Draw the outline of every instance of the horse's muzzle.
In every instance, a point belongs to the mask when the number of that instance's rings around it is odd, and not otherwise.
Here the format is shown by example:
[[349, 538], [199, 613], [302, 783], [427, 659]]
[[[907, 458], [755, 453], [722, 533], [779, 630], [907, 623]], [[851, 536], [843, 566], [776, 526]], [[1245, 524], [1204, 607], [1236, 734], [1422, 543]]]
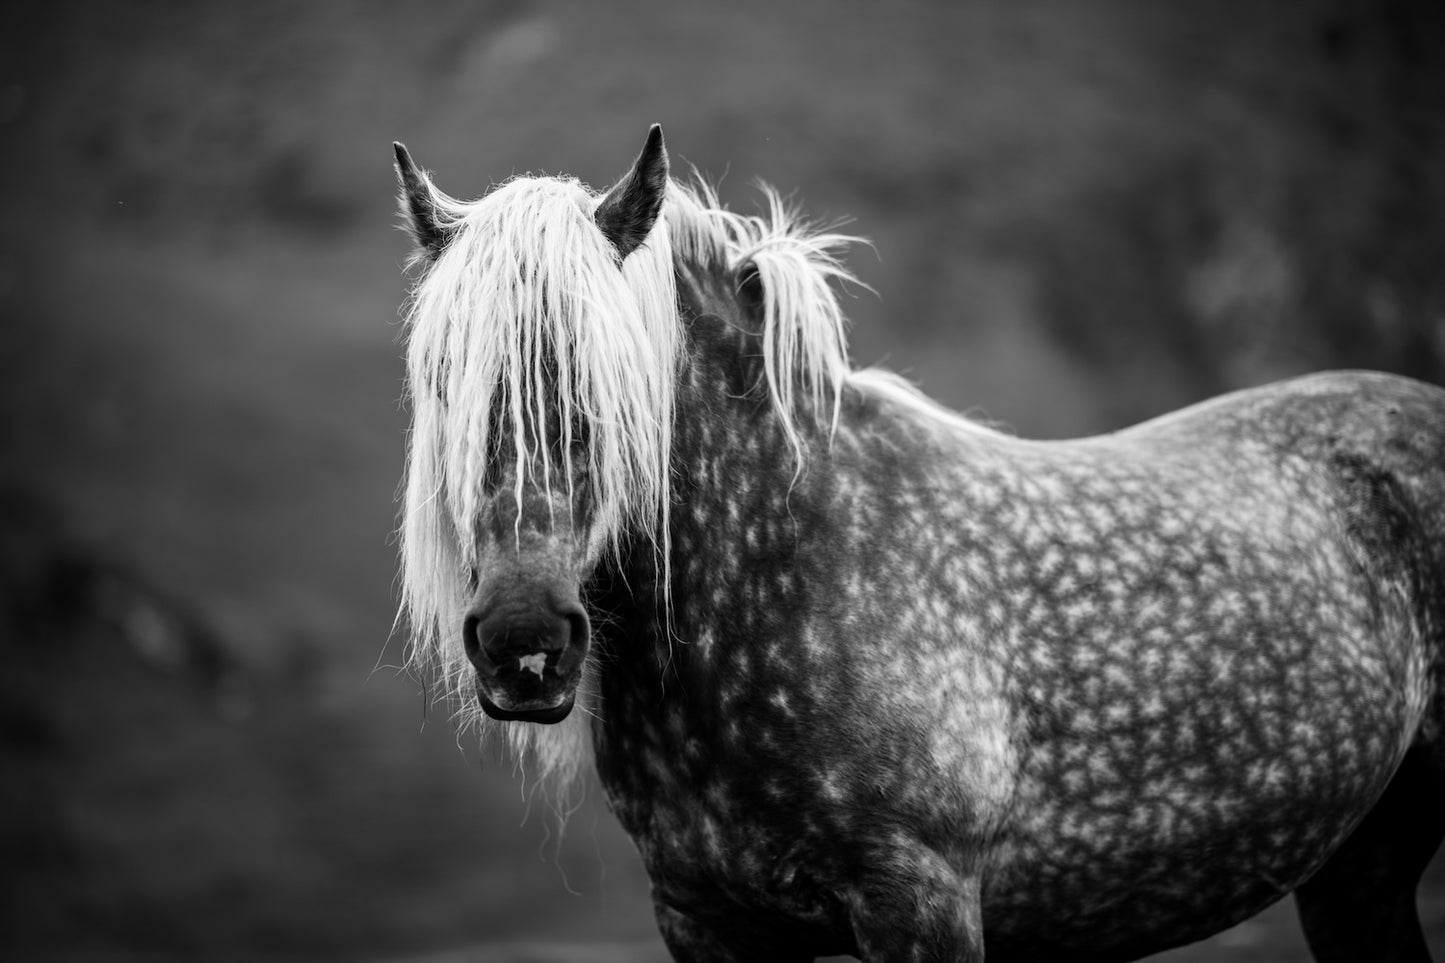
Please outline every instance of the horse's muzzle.
[[558, 604], [534, 595], [495, 602], [474, 609], [465, 619], [463, 629], [464, 648], [477, 673], [477, 694], [483, 710], [494, 719], [549, 724], [559, 722], [571, 712], [587, 649], [589, 628], [587, 617], [579, 602], [569, 600]]

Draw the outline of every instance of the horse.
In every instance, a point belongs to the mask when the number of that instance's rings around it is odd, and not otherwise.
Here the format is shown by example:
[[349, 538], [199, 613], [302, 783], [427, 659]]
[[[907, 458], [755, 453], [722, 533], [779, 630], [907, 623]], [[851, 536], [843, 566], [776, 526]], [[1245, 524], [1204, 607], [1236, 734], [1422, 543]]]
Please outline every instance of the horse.
[[1129, 960], [1212, 935], [1292, 893], [1314, 959], [1428, 961], [1413, 892], [1445, 829], [1445, 389], [1382, 373], [1331, 371], [1230, 394], [1107, 435], [1052, 442], [1025, 440], [950, 412], [892, 373], [850, 367], [838, 287], [854, 280], [842, 258], [856, 239], [810, 226], [770, 188], [758, 215], [728, 211], [705, 182], [673, 180], [660, 127], [653, 127], [629, 173], [604, 193], [563, 177], [518, 177], [467, 203], [443, 194], [397, 143], [402, 216], [420, 264], [406, 318], [410, 430], [400, 532], [402, 603], [413, 665], [441, 680], [463, 724], [501, 733], [553, 790], [566, 794], [591, 758], [611, 808], [642, 855], [664, 943], [677, 961], [794, 961], [844, 953], [870, 960]]

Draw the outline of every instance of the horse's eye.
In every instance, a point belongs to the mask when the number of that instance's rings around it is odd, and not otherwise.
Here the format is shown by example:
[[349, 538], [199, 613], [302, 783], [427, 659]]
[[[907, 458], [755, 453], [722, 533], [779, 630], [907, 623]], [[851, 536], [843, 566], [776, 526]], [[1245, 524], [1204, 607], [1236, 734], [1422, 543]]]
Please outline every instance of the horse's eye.
[[751, 307], [757, 307], [762, 305], [764, 295], [761, 275], [756, 265], [750, 261], [741, 267], [738, 274], [737, 290], [742, 303]]

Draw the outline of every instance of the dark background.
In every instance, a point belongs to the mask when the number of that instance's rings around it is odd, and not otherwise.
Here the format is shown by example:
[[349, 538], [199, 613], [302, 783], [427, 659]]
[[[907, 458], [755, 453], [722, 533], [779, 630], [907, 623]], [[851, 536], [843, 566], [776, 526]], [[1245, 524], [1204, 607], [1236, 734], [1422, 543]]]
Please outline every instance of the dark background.
[[[938, 398], [1031, 435], [1057, 437], [1115, 428], [1219, 392], [1325, 366], [1368, 366], [1445, 382], [1445, 5], [1425, 2], [851, 2], [551, 3], [7, 3], [0, 18], [0, 656], [0, 950], [10, 959], [283, 958], [661, 961], [639, 862], [593, 792], [559, 842], [506, 763], [476, 750], [395, 666], [392, 527], [403, 446], [398, 324], [406, 241], [394, 228], [390, 141], [402, 138], [448, 192], [471, 197], [514, 172], [568, 172], [601, 187], [625, 170], [651, 121], [663, 122], [674, 156], [720, 179], [726, 200], [747, 209], [762, 177], [876, 242], [850, 262], [878, 296], [852, 291], [854, 360], [902, 369]], [[1304, 959], [1288, 902], [1169, 961]], [[1445, 956], [1445, 862], [1438, 858], [1420, 901], [1438, 956]]]

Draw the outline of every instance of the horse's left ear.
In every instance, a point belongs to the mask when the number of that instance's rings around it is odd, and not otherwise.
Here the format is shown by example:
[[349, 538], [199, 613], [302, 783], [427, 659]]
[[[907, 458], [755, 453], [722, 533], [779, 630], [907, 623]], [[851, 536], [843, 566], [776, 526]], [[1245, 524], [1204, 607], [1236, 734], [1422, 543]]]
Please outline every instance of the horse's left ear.
[[650, 129], [645, 145], [628, 174], [600, 202], [595, 214], [596, 223], [617, 250], [620, 258], [625, 258], [644, 242], [658, 218], [665, 195], [669, 171], [669, 165], [660, 125], [654, 124]]
[[415, 164], [405, 146], [399, 142], [394, 142], [396, 168], [401, 189], [400, 201], [401, 211], [421, 257], [431, 261], [436, 258], [454, 232], [441, 222], [437, 205], [437, 195], [428, 178]]

